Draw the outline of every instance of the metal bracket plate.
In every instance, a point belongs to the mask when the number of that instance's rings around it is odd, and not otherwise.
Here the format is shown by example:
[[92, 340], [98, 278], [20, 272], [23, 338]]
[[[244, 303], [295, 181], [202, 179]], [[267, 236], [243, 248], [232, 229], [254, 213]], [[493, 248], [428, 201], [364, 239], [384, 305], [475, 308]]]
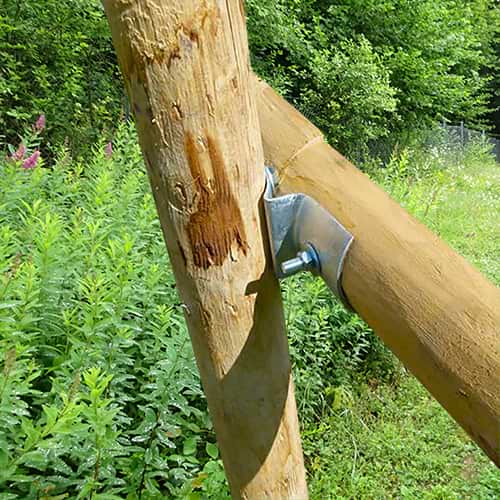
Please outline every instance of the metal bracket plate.
[[266, 167], [266, 189], [264, 195], [265, 212], [271, 246], [274, 268], [278, 278], [283, 279], [302, 270], [308, 270], [321, 276], [332, 291], [348, 308], [353, 309], [344, 293], [341, 282], [344, 261], [354, 237], [328, 212], [312, 198], [302, 193], [291, 194], [282, 196], [275, 196], [277, 177], [274, 169]]

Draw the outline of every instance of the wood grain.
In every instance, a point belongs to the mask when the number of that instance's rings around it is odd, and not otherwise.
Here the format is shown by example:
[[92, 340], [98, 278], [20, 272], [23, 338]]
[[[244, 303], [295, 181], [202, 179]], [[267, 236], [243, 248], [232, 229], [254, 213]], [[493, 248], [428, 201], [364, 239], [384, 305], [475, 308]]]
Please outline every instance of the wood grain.
[[361, 172], [325, 142], [320, 131], [263, 82], [258, 82], [258, 104], [266, 162], [277, 167], [281, 177], [280, 188], [283, 193], [302, 192], [311, 196], [334, 215], [356, 238], [345, 263], [343, 282], [344, 291], [354, 308], [496, 464], [500, 465], [500, 291], [464, 259], [403, 209]]
[[116, 50], [136, 120], [140, 141], [179, 292], [184, 304], [187, 323], [233, 498], [256, 499], [307, 499], [307, 491], [280, 290], [269, 265], [260, 201], [264, 186], [262, 146], [255, 99], [255, 87], [250, 75], [244, 13], [241, 1], [149, 0], [103, 0]]

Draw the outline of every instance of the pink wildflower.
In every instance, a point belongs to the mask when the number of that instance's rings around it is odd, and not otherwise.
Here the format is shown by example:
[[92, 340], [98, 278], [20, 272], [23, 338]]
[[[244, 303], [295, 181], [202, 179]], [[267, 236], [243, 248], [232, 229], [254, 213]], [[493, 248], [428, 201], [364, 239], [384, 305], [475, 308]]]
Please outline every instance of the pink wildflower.
[[22, 143], [21, 142], [16, 152], [12, 154], [11, 158], [16, 161], [18, 161], [23, 160], [26, 153], [26, 146]]
[[22, 168], [27, 169], [31, 169], [35, 168], [38, 162], [40, 155], [40, 154], [39, 150], [36, 150], [33, 154], [24, 161], [22, 165]]
[[105, 155], [106, 158], [109, 159], [112, 157], [113, 153], [113, 151], [112, 142], [108, 142], [105, 147], [104, 151]]
[[45, 127], [46, 123], [46, 119], [44, 114], [41, 114], [38, 118], [35, 123], [35, 130], [38, 131], [42, 131]]

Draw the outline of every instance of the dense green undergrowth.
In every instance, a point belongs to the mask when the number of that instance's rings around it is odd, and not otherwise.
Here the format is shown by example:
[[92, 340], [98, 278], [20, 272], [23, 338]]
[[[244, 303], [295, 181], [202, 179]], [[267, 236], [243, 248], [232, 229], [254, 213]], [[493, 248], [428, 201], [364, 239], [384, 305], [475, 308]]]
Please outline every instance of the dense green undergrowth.
[[[229, 498], [224, 474], [187, 334], [147, 180], [133, 131], [122, 127], [115, 141], [113, 153], [96, 146], [92, 162], [83, 165], [61, 149], [54, 164], [23, 169], [20, 161], [0, 161], [0, 499], [29, 498], [187, 498]], [[298, 277], [284, 286], [291, 350], [312, 495], [316, 498], [377, 498], [400, 497], [456, 498], [469, 495], [484, 499], [500, 493], [499, 477], [445, 414], [401, 368], [360, 319], [337, 304], [319, 280]], [[401, 151], [376, 178], [414, 212], [498, 282], [498, 232], [492, 225], [491, 213], [500, 208], [498, 169], [479, 148], [453, 158], [441, 149], [414, 160], [417, 152]]]
[[[115, 143], [115, 156], [110, 160], [97, 150], [93, 163], [84, 165], [71, 161], [64, 150], [52, 168], [23, 169], [19, 163], [2, 163], [0, 210], [0, 343], [4, 361], [0, 387], [0, 489], [4, 498], [34, 498], [64, 494], [71, 498], [140, 498], [156, 498], [162, 493], [179, 496], [185, 483], [197, 479], [205, 490], [224, 478], [174, 284], [135, 137], [124, 130]], [[201, 469], [212, 472], [205, 477]]]

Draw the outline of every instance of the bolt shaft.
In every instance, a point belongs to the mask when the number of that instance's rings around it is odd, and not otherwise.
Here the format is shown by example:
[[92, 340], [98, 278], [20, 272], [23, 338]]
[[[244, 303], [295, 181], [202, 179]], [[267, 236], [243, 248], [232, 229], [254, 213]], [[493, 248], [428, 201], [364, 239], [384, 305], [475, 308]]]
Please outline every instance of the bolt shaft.
[[303, 270], [319, 270], [319, 260], [315, 248], [311, 244], [307, 244], [306, 248], [298, 253], [296, 257], [286, 261], [281, 264], [281, 268], [282, 272], [285, 276], [290, 276], [299, 272]]
[[302, 258], [299, 256], [289, 260], [282, 263], [281, 268], [284, 275], [289, 276], [293, 275], [300, 271], [305, 269], [306, 265]]

